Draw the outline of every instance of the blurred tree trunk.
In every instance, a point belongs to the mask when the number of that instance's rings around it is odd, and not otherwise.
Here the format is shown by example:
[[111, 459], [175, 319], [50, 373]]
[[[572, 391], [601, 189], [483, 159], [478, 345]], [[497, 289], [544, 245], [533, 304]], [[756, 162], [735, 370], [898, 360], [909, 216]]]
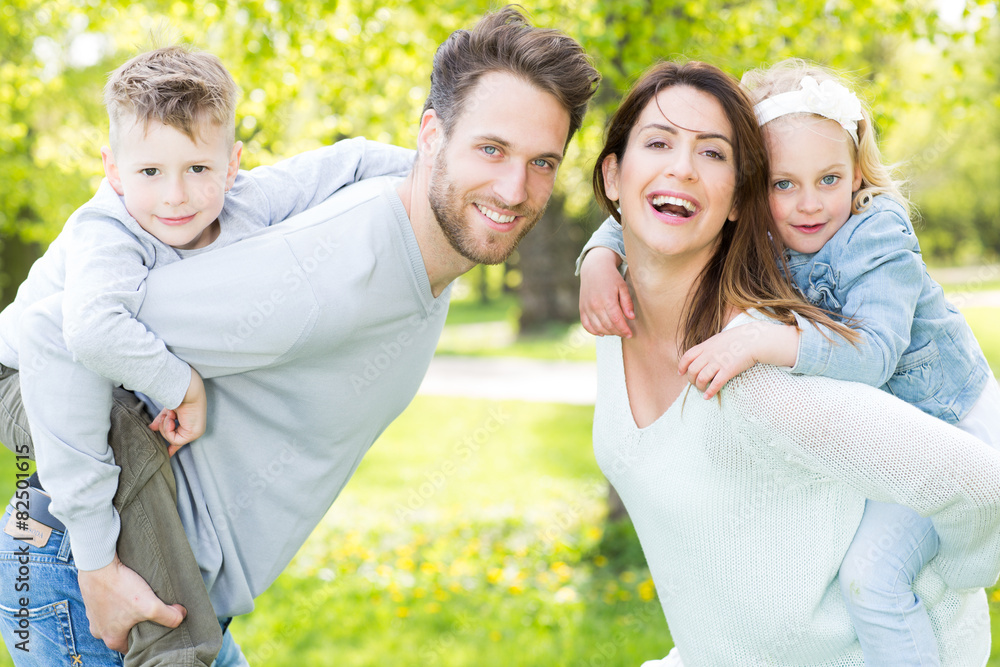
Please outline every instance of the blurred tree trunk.
[[19, 286], [26, 276], [31, 266], [36, 259], [41, 256], [43, 249], [39, 243], [26, 243], [17, 236], [11, 234], [0, 238], [0, 310], [13, 301]]
[[536, 331], [549, 322], [573, 322], [579, 320], [578, 303], [579, 286], [573, 271], [575, 260], [585, 241], [583, 227], [566, 217], [563, 210], [565, 195], [553, 194], [546, 212], [535, 228], [523, 239], [518, 248], [520, 268], [522, 272], [520, 333]]

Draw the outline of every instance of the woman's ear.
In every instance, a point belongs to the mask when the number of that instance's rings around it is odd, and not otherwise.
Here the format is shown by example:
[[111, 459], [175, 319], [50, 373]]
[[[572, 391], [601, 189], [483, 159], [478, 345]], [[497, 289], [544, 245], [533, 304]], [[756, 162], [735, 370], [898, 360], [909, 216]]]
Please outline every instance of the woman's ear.
[[602, 163], [602, 172], [605, 192], [609, 199], [616, 202], [620, 199], [619, 186], [618, 160], [616, 155], [610, 154], [605, 157]]

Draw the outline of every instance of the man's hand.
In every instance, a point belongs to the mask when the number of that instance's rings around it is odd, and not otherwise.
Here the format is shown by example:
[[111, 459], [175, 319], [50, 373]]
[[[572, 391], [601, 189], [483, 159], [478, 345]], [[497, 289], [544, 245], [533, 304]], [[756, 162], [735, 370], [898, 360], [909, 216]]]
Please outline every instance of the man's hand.
[[156, 596], [146, 582], [134, 571], [123, 565], [116, 554], [112, 563], [98, 570], [78, 572], [78, 579], [92, 635], [103, 641], [108, 648], [123, 653], [128, 651], [128, 634], [132, 627], [142, 621], [149, 620], [167, 627], [177, 627], [186, 615], [186, 610], [180, 604], [166, 605]]
[[189, 387], [180, 405], [175, 409], [164, 408], [149, 425], [150, 430], [159, 431], [169, 445], [168, 453], [171, 457], [182, 446], [200, 437], [204, 433], [207, 423], [207, 399], [203, 381], [198, 373], [192, 367]]
[[632, 333], [625, 318], [635, 319], [634, 308], [628, 288], [618, 269], [621, 258], [613, 251], [607, 248], [595, 247], [586, 254], [580, 267], [580, 304], [581, 322], [585, 330], [594, 335], [616, 335], [631, 339]]
[[704, 399], [710, 399], [733, 377], [759, 363], [790, 367], [794, 365], [797, 357], [799, 333], [796, 327], [759, 321], [722, 331], [685, 352], [679, 363], [678, 372], [687, 376], [688, 381], [705, 394]]

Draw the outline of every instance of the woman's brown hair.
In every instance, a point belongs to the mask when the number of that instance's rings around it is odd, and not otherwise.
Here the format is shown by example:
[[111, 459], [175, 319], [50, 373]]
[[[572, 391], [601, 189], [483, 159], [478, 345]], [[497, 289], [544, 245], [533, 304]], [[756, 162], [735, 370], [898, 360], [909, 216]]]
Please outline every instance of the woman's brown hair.
[[594, 191], [600, 205], [618, 221], [622, 222], [617, 206], [606, 194], [602, 166], [606, 156], [613, 155], [622, 163], [632, 129], [647, 106], [654, 102], [659, 92], [672, 86], [685, 85], [710, 95], [718, 101], [732, 127], [736, 178], [733, 205], [739, 216], [723, 225], [719, 244], [686, 304], [685, 331], [681, 344], [688, 349], [721, 331], [727, 323], [727, 312], [732, 306], [740, 310], [759, 309], [763, 314], [784, 324], [796, 325], [795, 312], [812, 323], [825, 326], [851, 342], [858, 340], [858, 334], [843, 324], [832, 320], [828, 313], [803, 301], [786, 278], [787, 268], [768, 202], [769, 167], [765, 145], [749, 96], [736, 80], [716, 67], [702, 62], [693, 61], [685, 63], [664, 62], [654, 65], [632, 87], [607, 125], [605, 145], [597, 160], [593, 173]]

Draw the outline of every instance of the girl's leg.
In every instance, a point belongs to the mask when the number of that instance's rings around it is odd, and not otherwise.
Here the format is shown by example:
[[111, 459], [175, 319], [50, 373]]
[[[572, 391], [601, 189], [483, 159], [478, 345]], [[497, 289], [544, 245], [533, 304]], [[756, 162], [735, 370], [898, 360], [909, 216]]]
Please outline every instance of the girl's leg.
[[921, 568], [937, 551], [938, 539], [929, 520], [906, 507], [868, 500], [862, 521], [840, 569], [840, 583], [846, 604], [861, 644], [866, 664], [884, 667], [938, 666], [940, 662], [938, 649], [927, 612], [922, 603], [912, 592], [912, 583]]

